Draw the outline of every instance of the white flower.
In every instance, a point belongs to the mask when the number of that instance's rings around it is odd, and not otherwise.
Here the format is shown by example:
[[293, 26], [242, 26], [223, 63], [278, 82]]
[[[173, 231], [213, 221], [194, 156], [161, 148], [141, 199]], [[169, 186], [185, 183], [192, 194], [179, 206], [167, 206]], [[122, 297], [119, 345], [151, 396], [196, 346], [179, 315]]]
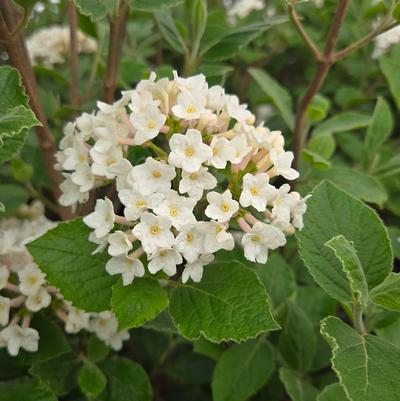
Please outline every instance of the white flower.
[[176, 248], [184, 257], [189, 263], [193, 262], [199, 258], [200, 254], [204, 253], [204, 234], [198, 222], [194, 224], [190, 224], [182, 228], [181, 228], [180, 232], [176, 238]]
[[97, 237], [94, 231], [91, 231], [89, 235], [88, 240], [98, 245], [98, 246], [91, 254], [93, 255], [98, 253], [102, 253], [107, 246], [108, 244], [108, 234], [100, 238]]
[[112, 165], [109, 169], [109, 173], [116, 176], [116, 185], [117, 191], [120, 191], [124, 189], [128, 189], [132, 187], [131, 186], [128, 181], [128, 178], [133, 168], [131, 164], [127, 159], [123, 158], [117, 163]]
[[123, 156], [122, 151], [119, 147], [112, 147], [112, 148], [103, 153], [98, 151], [94, 148], [91, 149], [90, 154], [93, 160], [93, 163], [91, 167], [93, 174], [106, 177], [108, 179], [112, 179], [116, 175], [111, 173], [111, 168], [117, 164], [120, 163]]
[[218, 111], [222, 109], [225, 104], [225, 93], [224, 89], [220, 86], [218, 85], [217, 85], [210, 87], [207, 93], [207, 108], [211, 110]]
[[8, 324], [9, 320], [10, 303], [10, 299], [2, 296], [0, 296], [0, 325], [5, 326]]
[[89, 197], [88, 192], [81, 192], [80, 186], [72, 182], [71, 178], [71, 174], [64, 173], [65, 180], [60, 184], [60, 188], [62, 192], [62, 194], [59, 199], [60, 204], [63, 206], [75, 206], [78, 202], [83, 203], [87, 201]]
[[137, 112], [133, 112], [130, 117], [130, 120], [135, 129], [137, 130], [134, 137], [134, 141], [135, 145], [140, 145], [149, 140], [155, 138], [158, 134], [161, 128], [164, 124], [166, 120], [166, 116], [160, 112], [159, 108], [152, 104], [150, 104], [145, 106], [143, 111]]
[[245, 134], [239, 134], [234, 137], [230, 142], [234, 149], [233, 156], [231, 160], [232, 164], [237, 164], [241, 162], [246, 155], [251, 151], [251, 147], [248, 144], [248, 142]]
[[121, 349], [123, 345], [123, 341], [128, 340], [130, 336], [128, 331], [122, 331], [114, 334], [105, 340], [106, 345], [110, 346], [113, 350], [117, 351], [121, 350]]
[[205, 214], [210, 218], [216, 220], [221, 223], [225, 222], [230, 220], [233, 215], [238, 211], [239, 207], [239, 203], [235, 200], [232, 199], [232, 195], [230, 190], [226, 190], [223, 194], [218, 193], [214, 191], [207, 194], [207, 200], [209, 204], [205, 210]]
[[195, 261], [191, 263], [187, 263], [184, 270], [182, 274], [182, 282], [185, 283], [187, 282], [190, 277], [194, 282], [200, 282], [203, 274], [203, 267], [208, 264], [212, 262], [214, 259], [214, 255], [204, 255]]
[[160, 204], [164, 198], [164, 194], [159, 193], [155, 193], [148, 196], [143, 196], [141, 192], [137, 188], [136, 184], [133, 189], [125, 189], [118, 192], [118, 195], [122, 203], [125, 207], [124, 212], [125, 217], [129, 220], [136, 221], [142, 214], [142, 213], [150, 208], [153, 208]]
[[171, 189], [171, 181], [176, 175], [174, 167], [162, 163], [149, 156], [143, 164], [133, 167], [131, 174], [131, 182], [137, 184], [137, 187], [144, 196], [147, 196], [154, 193], [165, 193]]
[[77, 164], [75, 172], [71, 173], [71, 178], [72, 182], [80, 187], [80, 192], [86, 192], [92, 189], [94, 185], [95, 179], [91, 169], [88, 165], [83, 163], [78, 163], [80, 164]]
[[108, 242], [110, 245], [108, 249], [108, 253], [112, 256], [118, 256], [127, 254], [132, 248], [132, 244], [127, 234], [121, 231], [116, 231], [108, 237]]
[[283, 184], [276, 192], [276, 196], [272, 202], [272, 212], [273, 224], [281, 229], [281, 230], [285, 230], [290, 223], [291, 214], [291, 210], [295, 207], [297, 203], [297, 199], [292, 196], [290, 192], [290, 186], [287, 184]]
[[178, 85], [181, 90], [185, 90], [192, 94], [203, 93], [207, 90], [208, 86], [205, 75], [203, 74], [199, 74], [186, 78], [179, 77], [176, 71], [173, 71], [174, 81], [178, 83]]
[[132, 283], [135, 277], [143, 277], [145, 272], [142, 262], [138, 259], [129, 257], [130, 256], [119, 256], [113, 257], [107, 262], [106, 267], [106, 271], [111, 275], [121, 274], [124, 286], [128, 285]]
[[39, 333], [35, 329], [27, 327], [23, 327], [14, 324], [7, 327], [0, 332], [0, 339], [6, 343], [8, 352], [12, 356], [17, 356], [21, 348], [29, 352], [36, 352], [38, 349]]
[[148, 269], [151, 274], [155, 274], [161, 270], [169, 276], [173, 276], [176, 272], [176, 266], [183, 262], [182, 255], [173, 248], [164, 248], [152, 254], [149, 258]]
[[171, 225], [170, 219], [160, 216], [156, 216], [148, 212], [146, 212], [141, 215], [140, 223], [135, 226], [132, 231], [135, 236], [140, 240], [146, 253], [154, 253], [160, 248], [168, 248], [173, 246], [174, 242], [174, 234], [170, 231]]
[[[9, 272], [8, 268], [4, 265], [0, 265], [0, 290], [4, 288], [7, 285], [9, 277]], [[1, 255], [1, 251], [0, 249], [0, 253]]]
[[68, 311], [67, 316], [65, 323], [65, 329], [67, 333], [78, 333], [82, 329], [89, 329], [89, 322], [90, 314], [82, 310], [76, 308], [69, 304], [67, 304]]
[[212, 151], [212, 155], [208, 162], [218, 169], [224, 169], [228, 161], [232, 160], [235, 156], [236, 150], [232, 145], [226, 138], [222, 138], [214, 137], [210, 143], [210, 147]]
[[311, 195], [306, 196], [305, 198], [301, 198], [300, 194], [296, 193], [298, 192], [293, 192], [292, 195], [297, 201], [295, 205], [292, 208], [291, 213], [293, 217], [292, 223], [294, 227], [300, 230], [304, 227], [303, 221], [303, 217], [307, 209], [307, 206], [306, 202], [307, 200]]
[[266, 263], [268, 256], [268, 249], [272, 250], [284, 245], [285, 245], [286, 239], [282, 231], [272, 225], [268, 225], [261, 222], [256, 222], [249, 233], [244, 234], [241, 241], [246, 259], [255, 262], [262, 263]]
[[278, 175], [280, 175], [289, 180], [294, 180], [299, 177], [299, 173], [291, 167], [292, 162], [294, 157], [293, 153], [289, 151], [287, 152], [283, 151], [280, 153], [275, 149], [271, 149], [270, 154], [269, 153], [270, 158], [273, 163]]
[[91, 331], [95, 333], [101, 340], [106, 341], [116, 333], [118, 329], [118, 324], [117, 320], [114, 315], [111, 311], [104, 311], [92, 317], [91, 321], [89, 326]]
[[225, 102], [228, 115], [233, 118], [237, 121], [243, 124], [245, 124], [250, 120], [252, 116], [251, 112], [247, 110], [247, 105], [245, 104], [240, 104], [239, 99], [236, 95], [225, 95]]
[[209, 190], [215, 188], [217, 184], [217, 179], [210, 173], [206, 167], [202, 167], [197, 171], [192, 173], [182, 170], [182, 178], [179, 184], [179, 191], [182, 193], [188, 193], [191, 199], [197, 200], [201, 199], [204, 190]]
[[177, 104], [172, 107], [172, 111], [176, 117], [186, 120], [190, 120], [199, 119], [202, 113], [206, 111], [205, 107], [206, 103], [206, 98], [205, 94], [199, 93], [192, 93], [186, 90], [182, 90], [177, 97]]
[[248, 173], [243, 177], [243, 189], [241, 193], [239, 201], [241, 205], [245, 207], [252, 206], [257, 210], [261, 212], [266, 210], [267, 202], [271, 200], [276, 196], [277, 190], [275, 187], [269, 184], [269, 176], [265, 173], [261, 173], [254, 176]]
[[22, 270], [18, 272], [18, 277], [20, 281], [19, 286], [20, 291], [25, 295], [33, 295], [38, 292], [40, 288], [45, 282], [45, 275], [39, 268], [32, 264]]
[[203, 143], [201, 134], [198, 130], [192, 129], [188, 129], [185, 135], [177, 134], [172, 135], [169, 143], [171, 150], [168, 160], [170, 164], [179, 167], [188, 172], [195, 172], [199, 170], [202, 164], [211, 158], [212, 152], [209, 146]]
[[113, 203], [107, 198], [103, 199], [105, 200], [99, 199], [97, 200], [94, 212], [88, 215], [83, 218], [84, 223], [91, 228], [95, 229], [95, 235], [100, 238], [108, 234], [110, 230], [114, 227], [115, 216], [114, 212]]
[[186, 224], [193, 223], [196, 221], [193, 211], [196, 204], [195, 200], [185, 197], [179, 196], [176, 191], [171, 190], [166, 196], [166, 198], [157, 206], [153, 208], [154, 213], [160, 216], [163, 216], [169, 219], [174, 227], [178, 229], [182, 226]]
[[31, 312], [36, 312], [40, 310], [49, 306], [51, 301], [51, 297], [47, 290], [43, 287], [39, 287], [41, 288], [34, 294], [27, 297], [25, 304], [28, 310], [33, 311]]
[[63, 169], [68, 170], [74, 170], [78, 164], [83, 163], [89, 163], [89, 149], [87, 145], [82, 140], [74, 138], [73, 145], [65, 149], [64, 154], [64, 160], [62, 165]]
[[224, 225], [214, 221], [207, 222], [199, 222], [201, 228], [204, 233], [204, 248], [207, 253], [214, 253], [221, 249], [230, 250], [234, 249], [234, 239], [231, 233], [228, 233]]

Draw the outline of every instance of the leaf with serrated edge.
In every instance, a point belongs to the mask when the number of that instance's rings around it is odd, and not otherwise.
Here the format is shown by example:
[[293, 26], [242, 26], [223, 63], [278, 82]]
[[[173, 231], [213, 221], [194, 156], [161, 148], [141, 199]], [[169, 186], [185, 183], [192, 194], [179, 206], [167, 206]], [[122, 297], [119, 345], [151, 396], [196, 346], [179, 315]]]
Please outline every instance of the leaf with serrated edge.
[[318, 395], [317, 400], [318, 401], [350, 401], [347, 397], [345, 392], [342, 386], [338, 383], [334, 383], [329, 385], [324, 388], [322, 392]]
[[333, 250], [337, 258], [341, 261], [343, 269], [349, 281], [351, 290], [355, 294], [355, 298], [362, 306], [366, 306], [368, 301], [368, 287], [361, 264], [353, 244], [342, 235], [337, 235], [324, 244]]
[[307, 202], [308, 207], [304, 219], [304, 229], [296, 234], [300, 254], [308, 270], [318, 284], [331, 296], [339, 301], [352, 302], [351, 290], [346, 276], [339, 261], [331, 250], [324, 245], [329, 240], [333, 237], [340, 234], [344, 235], [348, 240], [353, 242], [362, 266], [368, 285], [369, 290], [381, 283], [392, 269], [392, 255], [391, 246], [386, 229], [375, 211], [331, 183], [325, 181], [313, 189], [313, 195]]
[[400, 312], [400, 273], [391, 273], [380, 285], [374, 288], [371, 292], [371, 299], [374, 303], [387, 309]]
[[71, 221], [62, 223], [31, 243], [27, 245], [29, 251], [42, 271], [46, 273], [48, 282], [59, 289], [65, 298], [73, 303], [76, 307], [92, 312], [98, 312], [109, 309], [111, 298], [111, 288], [117, 279], [106, 272], [105, 266], [109, 256], [105, 253], [91, 255], [98, 245], [88, 241], [88, 237], [91, 230], [83, 223], [82, 219], [76, 219]]
[[398, 401], [400, 392], [400, 382], [397, 377], [400, 369], [400, 349], [380, 338], [373, 335], [361, 335], [352, 328], [339, 319], [331, 316], [321, 321], [321, 333], [332, 349], [332, 367], [345, 391], [348, 398], [353, 401], [374, 401], [378, 400], [393, 401]]
[[212, 342], [231, 341], [239, 342], [250, 338], [254, 338], [259, 334], [266, 331], [279, 329], [279, 325], [275, 321], [271, 315], [269, 299], [264, 286], [253, 271], [236, 260], [229, 263], [214, 263], [205, 268], [203, 277], [200, 283], [179, 284], [171, 291], [170, 306], [170, 311], [175, 324], [180, 334], [185, 337], [192, 340], [199, 339], [201, 334]]

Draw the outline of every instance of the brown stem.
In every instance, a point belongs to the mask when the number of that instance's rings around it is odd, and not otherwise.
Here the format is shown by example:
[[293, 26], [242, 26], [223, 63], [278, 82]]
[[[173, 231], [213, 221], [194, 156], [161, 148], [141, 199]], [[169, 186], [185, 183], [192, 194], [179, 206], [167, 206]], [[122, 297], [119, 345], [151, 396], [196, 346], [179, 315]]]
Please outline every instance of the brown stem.
[[[63, 180], [61, 173], [54, 168], [56, 147], [54, 137], [51, 132], [38, 94], [38, 90], [36, 80], [24, 42], [22, 28], [18, 32], [16, 30], [19, 25], [18, 20], [18, 16], [11, 0], [0, 0], [0, 38], [3, 42], [10, 59], [12, 65], [20, 72], [26, 92], [29, 97], [29, 103], [36, 116], [43, 125], [35, 128], [38, 140], [49, 177], [51, 181], [53, 194], [55, 199], [59, 199], [61, 193], [60, 184]], [[70, 210], [59, 205], [60, 218], [67, 219], [72, 216]], [[13, 36], [10, 32], [17, 32]]]
[[68, 0], [68, 9], [70, 32], [70, 75], [71, 79], [70, 88], [70, 104], [74, 109], [78, 109], [80, 105], [78, 69], [78, 30], [77, 13], [73, 0]]
[[305, 95], [299, 104], [295, 120], [294, 137], [294, 160], [293, 164], [294, 168], [298, 168], [301, 153], [306, 137], [305, 129], [306, 117], [306, 113], [309, 105], [324, 83], [331, 67], [333, 63], [335, 49], [340, 30], [347, 12], [350, 0], [340, 0], [333, 20], [330, 27], [322, 57], [319, 61], [320, 64], [312, 81]]
[[108, 16], [110, 29], [109, 36], [109, 41], [108, 56], [106, 70], [103, 82], [103, 100], [108, 103], [112, 103], [114, 100], [115, 92], [117, 84], [119, 62], [126, 33], [126, 24], [129, 12], [129, 7], [127, 2], [123, 0], [120, 5], [117, 16], [114, 17], [110, 15]]

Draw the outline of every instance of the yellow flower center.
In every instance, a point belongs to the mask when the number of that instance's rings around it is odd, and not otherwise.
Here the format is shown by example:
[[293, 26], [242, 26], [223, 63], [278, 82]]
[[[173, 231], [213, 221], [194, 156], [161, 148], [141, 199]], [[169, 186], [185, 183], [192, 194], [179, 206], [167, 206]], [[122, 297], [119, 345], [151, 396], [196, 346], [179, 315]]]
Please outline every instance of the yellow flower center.
[[172, 217], [176, 217], [178, 214], [178, 209], [175, 207], [174, 207], [170, 209], [170, 216]]
[[195, 113], [197, 110], [197, 109], [194, 105], [190, 105], [186, 108], [186, 112], [189, 114]]
[[141, 199], [142, 200], [137, 200], [135, 203], [135, 207], [139, 209], [140, 208], [146, 205], [146, 202], [145, 201]]
[[251, 238], [252, 241], [255, 242], [259, 241], [260, 239], [261, 238], [257, 235], [253, 235]]
[[194, 149], [191, 147], [187, 147], [185, 150], [185, 155], [189, 157], [193, 156], [194, 152]]
[[106, 165], [109, 166], [115, 163], [115, 159], [109, 158], [111, 159], [107, 159], [106, 161]]
[[258, 195], [258, 188], [253, 187], [253, 188], [250, 189], [250, 193], [254, 196]]
[[219, 152], [218, 148], [214, 147], [212, 149], [213, 155], [219, 154], [217, 153]]
[[224, 202], [221, 206], [221, 210], [224, 212], [228, 212], [230, 209], [230, 208], [229, 204], [225, 203]]
[[192, 242], [193, 240], [193, 235], [190, 233], [189, 232], [186, 236], [186, 240], [189, 242]]
[[192, 180], [196, 180], [198, 178], [198, 174], [196, 173], [191, 173], [189, 176], [190, 179]]
[[159, 255], [159, 256], [163, 257], [167, 255], [167, 251], [164, 250], [160, 252]]
[[28, 277], [28, 282], [32, 285], [36, 284], [38, 280], [37, 281], [37, 277], [33, 276], [29, 276], [31, 277]]
[[154, 178], [158, 178], [161, 177], [161, 172], [157, 170], [154, 170], [152, 173], [152, 174]]
[[150, 232], [152, 235], [156, 235], [159, 234], [160, 230], [161, 229], [157, 226], [153, 226], [150, 228]]
[[219, 233], [225, 229], [221, 226], [219, 224], [216, 228], [216, 233]]
[[150, 129], [154, 129], [156, 126], [156, 124], [154, 120], [149, 120], [151, 121], [148, 121], [147, 127]]

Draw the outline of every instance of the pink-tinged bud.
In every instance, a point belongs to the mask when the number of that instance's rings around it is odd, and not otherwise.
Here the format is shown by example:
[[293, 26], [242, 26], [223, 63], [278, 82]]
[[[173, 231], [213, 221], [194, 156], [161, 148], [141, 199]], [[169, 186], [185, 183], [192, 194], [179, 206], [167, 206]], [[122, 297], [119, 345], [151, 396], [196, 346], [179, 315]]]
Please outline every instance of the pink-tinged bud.
[[136, 133], [136, 129], [135, 128], [132, 124], [127, 115], [125, 111], [120, 113], [120, 117], [123, 122], [127, 128], [130, 134], [134, 135]]
[[119, 138], [118, 141], [119, 144], [123, 145], [134, 146], [134, 140], [131, 138]]
[[136, 259], [140, 257], [144, 252], [143, 248], [141, 247], [139, 248], [130, 254], [129, 255], [130, 258], [132, 258]]
[[22, 322], [22, 327], [26, 328], [29, 327], [31, 320], [31, 315], [25, 315]]
[[26, 298], [24, 295], [21, 295], [14, 298], [10, 301], [10, 307], [15, 308], [16, 308], [23, 304]]
[[289, 236], [294, 235], [295, 231], [295, 227], [294, 229], [293, 225], [290, 225], [283, 230], [283, 231], [285, 235]]
[[255, 218], [252, 214], [248, 213], [247, 212], [244, 216], [245, 220], [251, 224], [253, 225], [258, 222], [259, 222], [259, 220]]
[[261, 160], [268, 155], [268, 151], [266, 149], [262, 149], [256, 153], [252, 158], [252, 160], [256, 163], [257, 163]]
[[251, 228], [249, 224], [246, 222], [244, 218], [240, 217], [237, 221], [241, 229], [246, 233], [251, 232]]
[[166, 125], [164, 125], [160, 130], [160, 132], [165, 134], [169, 132], [170, 131], [170, 127]]

